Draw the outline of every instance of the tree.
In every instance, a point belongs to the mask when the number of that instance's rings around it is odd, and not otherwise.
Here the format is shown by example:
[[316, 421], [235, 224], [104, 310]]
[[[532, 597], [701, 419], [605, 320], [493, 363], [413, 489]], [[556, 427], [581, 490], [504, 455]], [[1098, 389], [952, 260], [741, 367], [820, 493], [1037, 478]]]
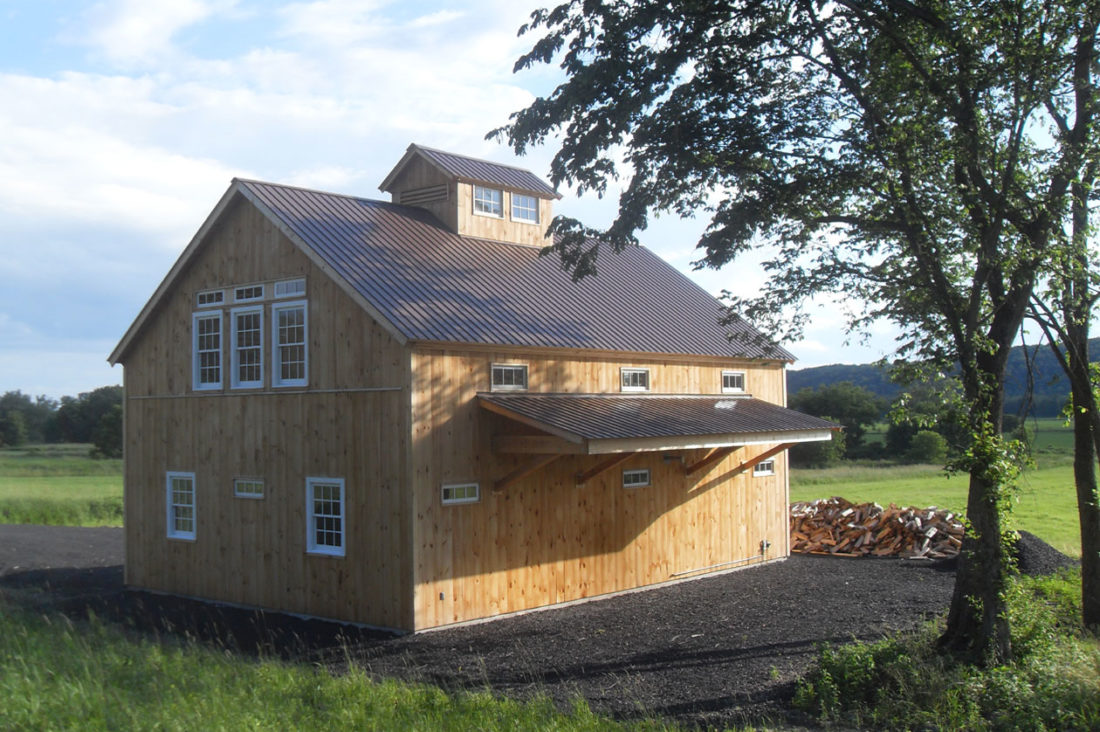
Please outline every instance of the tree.
[[27, 442], [27, 429], [25, 419], [23, 413], [19, 411], [11, 411], [4, 414], [0, 415], [0, 446], [7, 446], [11, 447], [23, 445]]
[[803, 388], [790, 397], [788, 404], [791, 408], [811, 415], [829, 419], [843, 425], [845, 436], [845, 455], [850, 458], [862, 447], [867, 425], [872, 425], [881, 418], [886, 406], [884, 401], [868, 390], [848, 382], [841, 382], [836, 384], [824, 385], [817, 388]]
[[1031, 295], [1063, 226], [1069, 187], [1096, 152], [1095, 114], [1097, 2], [849, 0], [697, 0], [689, 3], [572, 1], [536, 13], [520, 33], [543, 32], [516, 65], [517, 70], [559, 58], [567, 79], [496, 130], [519, 153], [560, 133], [560, 145], [551, 164], [551, 180], [603, 193], [620, 168], [630, 171], [614, 221], [602, 232], [561, 216], [551, 223], [555, 251], [575, 278], [596, 274], [600, 250], [630, 247], [652, 213], [709, 213], [710, 224], [700, 241], [700, 266], [721, 267], [752, 248], [768, 245], [769, 288], [759, 297], [731, 297], [731, 318], [746, 317], [782, 339], [798, 337], [806, 316], [801, 306], [813, 294], [840, 293], [864, 303], [851, 328], [885, 316], [902, 327], [899, 354], [945, 369], [957, 363], [970, 422], [968, 514], [969, 524], [942, 646], [994, 664], [1012, 656], [1004, 595], [1008, 584], [1003, 519], [1014, 474], [1014, 445], [1001, 435], [1006, 361]]
[[106, 414], [116, 405], [122, 405], [122, 386], [107, 386], [79, 394], [77, 397], [63, 397], [56, 416], [57, 427], [62, 440], [67, 442], [84, 443], [92, 442], [94, 430]]
[[102, 416], [93, 430], [91, 438], [93, 445], [92, 457], [119, 458], [123, 457], [123, 413], [121, 404], [115, 404], [106, 412]]

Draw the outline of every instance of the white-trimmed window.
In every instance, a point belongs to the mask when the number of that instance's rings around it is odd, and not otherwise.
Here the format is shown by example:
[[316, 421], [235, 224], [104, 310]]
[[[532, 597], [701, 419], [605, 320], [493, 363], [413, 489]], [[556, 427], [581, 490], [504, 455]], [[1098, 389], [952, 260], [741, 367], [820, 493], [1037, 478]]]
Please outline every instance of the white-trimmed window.
[[233, 483], [234, 493], [235, 496], [245, 498], [264, 498], [264, 481], [260, 478], [235, 478]]
[[298, 301], [272, 306], [273, 334], [273, 386], [306, 386], [308, 379], [307, 334], [307, 301]]
[[475, 185], [473, 188], [473, 211], [477, 214], [499, 217], [503, 216], [502, 190]]
[[622, 471], [622, 484], [623, 488], [635, 488], [647, 486], [651, 484], [650, 469], [629, 469]]
[[769, 459], [758, 462], [754, 467], [753, 472], [754, 477], [761, 477], [774, 475], [775, 465], [774, 459]]
[[194, 313], [193, 318], [193, 389], [198, 390], [220, 389], [222, 385], [222, 312], [210, 313]]
[[304, 278], [295, 278], [297, 279], [284, 280], [275, 282], [273, 286], [273, 298], [282, 298], [300, 296], [304, 295], [306, 291], [306, 282]]
[[745, 373], [741, 371], [724, 370], [722, 373], [722, 393], [740, 393], [745, 391]]
[[345, 556], [344, 497], [345, 481], [341, 478], [306, 478], [307, 549], [308, 553]]
[[221, 305], [224, 301], [224, 290], [207, 290], [196, 293], [196, 307], [211, 307]]
[[195, 474], [188, 472], [167, 472], [166, 477], [167, 534], [168, 538], [194, 540], [196, 535]]
[[264, 300], [264, 284], [238, 286], [234, 290], [234, 302], [248, 302]]
[[446, 505], [474, 503], [480, 501], [480, 489], [478, 483], [465, 483], [461, 484], [443, 484], [441, 487], [441, 497], [442, 503]]
[[538, 223], [539, 215], [538, 199], [533, 196], [511, 193], [511, 219], [531, 223]]
[[527, 389], [527, 364], [491, 364], [491, 391], [500, 391], [523, 390]]
[[231, 310], [232, 324], [232, 387], [237, 388], [254, 388], [263, 386], [263, 307], [251, 307]]
[[650, 387], [650, 374], [649, 369], [641, 368], [621, 368], [621, 390], [625, 392], [628, 391], [649, 391]]

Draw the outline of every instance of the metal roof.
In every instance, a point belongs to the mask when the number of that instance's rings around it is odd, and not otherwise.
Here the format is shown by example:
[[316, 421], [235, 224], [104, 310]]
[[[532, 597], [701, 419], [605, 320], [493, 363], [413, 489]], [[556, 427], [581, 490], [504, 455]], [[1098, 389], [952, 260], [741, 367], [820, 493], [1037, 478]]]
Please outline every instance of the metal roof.
[[275, 220], [283, 230], [342, 279], [388, 326], [406, 340], [513, 346], [582, 349], [794, 361], [790, 353], [780, 347], [770, 347], [760, 333], [741, 320], [726, 327], [719, 322], [725, 310], [716, 299], [646, 248], [630, 248], [617, 255], [609, 251], [599, 259], [599, 273], [575, 284], [554, 256], [540, 257], [540, 248], [459, 236], [424, 210], [407, 206], [255, 181], [237, 180], [234, 186]]
[[555, 394], [521, 394], [479, 393], [478, 398], [498, 411], [541, 427], [547, 431], [574, 440], [612, 440], [696, 436], [726, 436], [789, 433], [792, 441], [828, 439], [827, 432], [840, 428], [837, 424], [747, 396], [688, 395]]
[[420, 155], [449, 175], [467, 182], [484, 183], [545, 198], [560, 198], [559, 194], [549, 185], [526, 169], [479, 159], [413, 144], [379, 187], [383, 190], [389, 190], [389, 185], [400, 171], [414, 155]]

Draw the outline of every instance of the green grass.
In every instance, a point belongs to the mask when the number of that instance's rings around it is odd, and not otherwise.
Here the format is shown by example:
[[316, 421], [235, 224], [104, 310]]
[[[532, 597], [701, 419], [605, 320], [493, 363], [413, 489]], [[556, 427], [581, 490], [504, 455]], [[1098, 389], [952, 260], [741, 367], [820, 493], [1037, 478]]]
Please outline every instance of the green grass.
[[118, 526], [122, 525], [123, 509], [122, 460], [94, 460], [88, 457], [89, 445], [48, 445], [0, 450], [0, 523], [94, 526]]
[[524, 703], [494, 697], [488, 693], [450, 694], [426, 685], [371, 681], [362, 669], [353, 666], [347, 674], [335, 675], [315, 666], [245, 658], [220, 650], [186, 642], [158, 641], [136, 636], [93, 618], [75, 623], [63, 615], [32, 613], [0, 597], [0, 724], [0, 729], [40, 730], [400, 730], [576, 730], [669, 729], [657, 722], [621, 725], [593, 714], [581, 700], [563, 714], [546, 698]]

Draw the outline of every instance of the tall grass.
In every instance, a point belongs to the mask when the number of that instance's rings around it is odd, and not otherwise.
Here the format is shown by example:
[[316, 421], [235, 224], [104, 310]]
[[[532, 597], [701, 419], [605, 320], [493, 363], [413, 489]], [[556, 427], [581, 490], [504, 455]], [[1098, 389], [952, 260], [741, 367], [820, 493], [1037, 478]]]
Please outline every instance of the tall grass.
[[0, 450], [0, 523], [91, 526], [121, 526], [123, 519], [123, 497], [122, 460], [89, 459], [87, 445], [49, 445]]
[[1100, 729], [1100, 641], [1080, 631], [1079, 571], [1054, 577], [1018, 579], [1014, 584], [1008, 602], [1016, 658], [1013, 663], [987, 668], [956, 662], [936, 650], [934, 642], [943, 628], [931, 624], [918, 631], [900, 634], [874, 643], [821, 648], [817, 668], [801, 682], [795, 704], [825, 721], [844, 727], [895, 729], [1006, 729]]
[[568, 712], [559, 712], [547, 698], [524, 703], [494, 697], [487, 693], [449, 694], [431, 686], [371, 681], [364, 669], [353, 666], [348, 673], [336, 676], [319, 667], [252, 659], [186, 642], [154, 641], [132, 635], [94, 618], [76, 623], [65, 616], [34, 614], [0, 598], [0, 714], [0, 729], [53, 730], [572, 730], [669, 729], [655, 722], [624, 726], [597, 716], [579, 699]]

